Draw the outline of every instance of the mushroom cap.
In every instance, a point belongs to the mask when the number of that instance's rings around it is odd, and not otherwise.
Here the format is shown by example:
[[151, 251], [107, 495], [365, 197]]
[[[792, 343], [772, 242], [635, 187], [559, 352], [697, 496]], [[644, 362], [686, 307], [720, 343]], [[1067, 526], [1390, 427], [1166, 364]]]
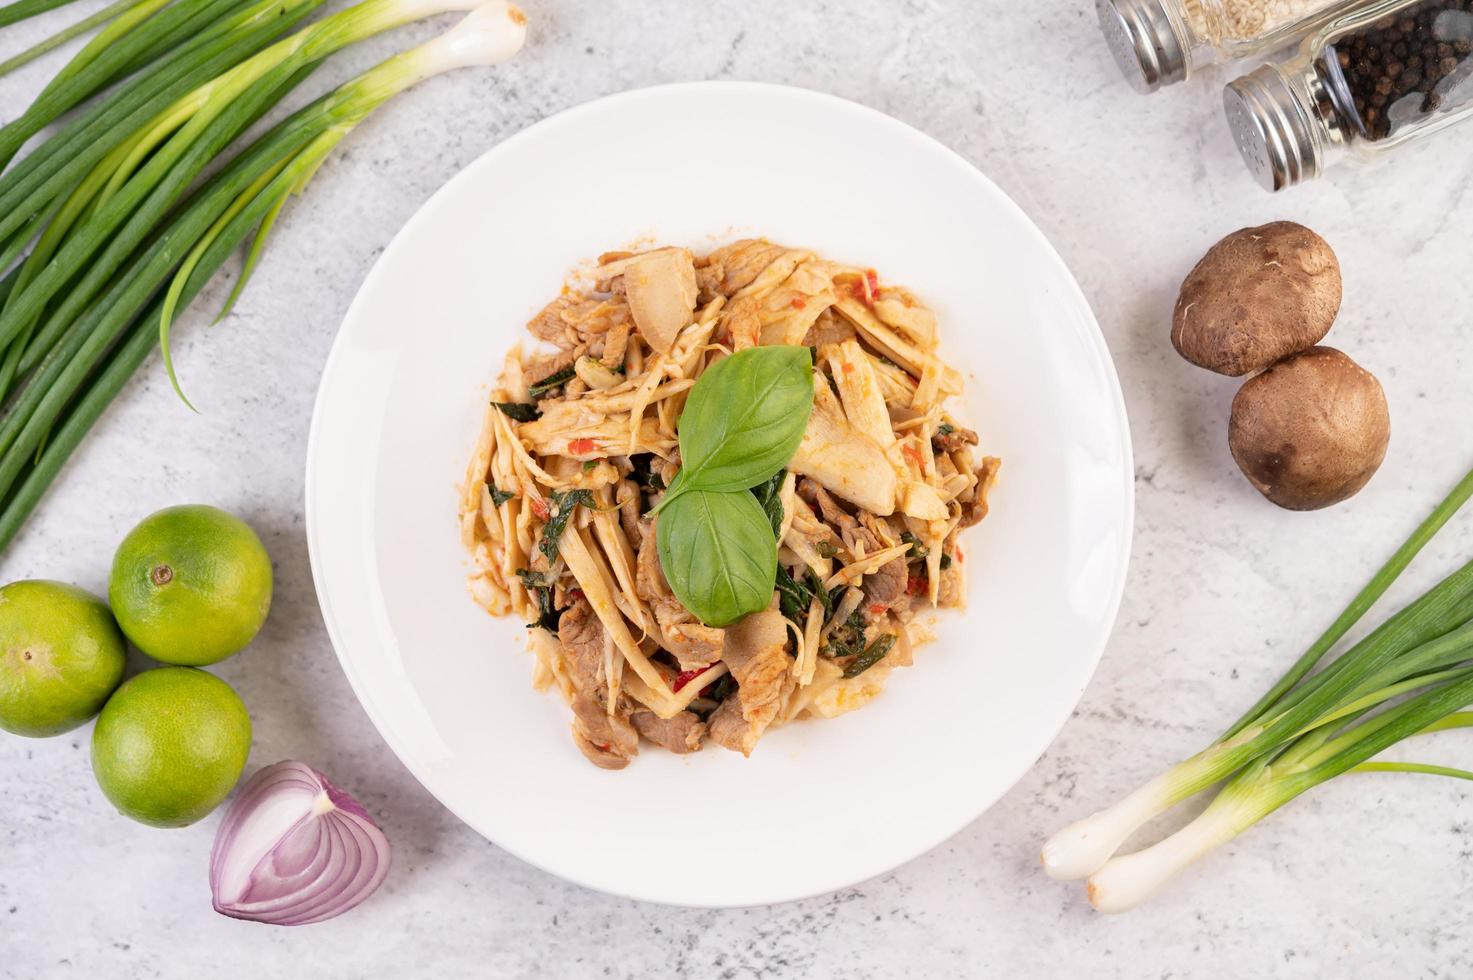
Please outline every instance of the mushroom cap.
[[1173, 314], [1172, 342], [1182, 357], [1196, 365], [1228, 376], [1240, 376], [1262, 369], [1287, 356], [1313, 346], [1326, 336], [1339, 310], [1342, 294], [1341, 274], [1335, 253], [1320, 236], [1299, 224], [1281, 221], [1232, 233], [1212, 247], [1184, 280]]
[[1390, 418], [1385, 394], [1378, 380], [1343, 353], [1330, 347], [1314, 347], [1289, 357], [1246, 382], [1233, 400], [1228, 439], [1233, 457], [1249, 481], [1273, 503], [1291, 510], [1315, 510], [1341, 502], [1359, 492], [1381, 466], [1390, 439]]

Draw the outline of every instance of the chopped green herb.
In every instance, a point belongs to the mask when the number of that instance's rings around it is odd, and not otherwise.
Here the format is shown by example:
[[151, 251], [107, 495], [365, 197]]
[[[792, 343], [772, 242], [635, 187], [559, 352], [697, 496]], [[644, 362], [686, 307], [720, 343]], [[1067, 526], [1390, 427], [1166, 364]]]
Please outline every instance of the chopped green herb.
[[515, 497], [515, 493], [501, 490], [497, 488], [493, 482], [487, 481], [486, 485], [493, 501], [494, 506], [499, 508], [509, 500]]
[[593, 459], [584, 461], [582, 465], [582, 469], [584, 473], [590, 472], [598, 466], [601, 460]]
[[824, 589], [815, 572], [811, 568], [806, 571], [805, 583], [813, 595], [819, 599], [824, 611], [824, 620], [825, 624], [832, 617], [834, 610], [834, 598], [829, 591]]
[[946, 570], [952, 567], [953, 561], [952, 556], [944, 552], [939, 563], [940, 570]]
[[780, 563], [777, 570], [775, 587], [779, 594], [781, 611], [786, 618], [800, 625], [806, 622], [807, 611], [814, 596], [813, 591], [806, 585], [795, 580]]
[[631, 471], [630, 476], [639, 487], [645, 491], [652, 493], [664, 490], [665, 486], [664, 480], [652, 469], [657, 459], [653, 454], [643, 453], [629, 457]]
[[723, 702], [737, 688], [737, 684], [729, 673], [724, 675], [703, 692], [703, 696], [718, 703]]
[[586, 488], [567, 491], [551, 491], [549, 495], [553, 504], [553, 512], [544, 528], [540, 551], [550, 560], [555, 560], [558, 555], [558, 543], [573, 513], [578, 505], [591, 506], [593, 501], [592, 492]]
[[830, 611], [826, 619], [826, 623], [833, 615], [837, 610], [844, 594], [848, 587], [846, 584], [841, 583], [828, 591], [829, 599], [828, 606]]
[[542, 414], [535, 404], [516, 402], [494, 402], [495, 407], [512, 420], [520, 422], [532, 422], [540, 418]]
[[531, 590], [537, 588], [547, 588], [549, 585], [544, 574], [532, 570], [527, 568], [517, 569], [515, 573], [526, 589]]
[[548, 392], [561, 387], [574, 378], [576, 373], [574, 367], [568, 366], [554, 373], [531, 385], [528, 390], [529, 394], [533, 397], [537, 397]]
[[844, 622], [830, 633], [829, 641], [825, 649], [829, 656], [835, 659], [861, 655], [865, 649], [865, 634], [868, 623], [861, 608], [856, 608]]
[[833, 558], [837, 553], [837, 547], [832, 541], [823, 540], [816, 543], [815, 547], [818, 554], [825, 559]]
[[554, 602], [554, 590], [544, 574], [524, 568], [516, 571], [517, 576], [528, 591], [536, 600], [539, 612], [538, 618], [533, 622], [528, 624], [529, 629], [540, 628], [554, 634], [558, 632], [561, 616], [564, 610], [556, 609]]
[[537, 599], [539, 615], [535, 623], [529, 624], [529, 628], [540, 628], [554, 634], [558, 633], [560, 626], [560, 619], [564, 610], [555, 608], [552, 588], [533, 589], [533, 594]]
[[923, 560], [929, 556], [929, 550], [912, 532], [906, 531], [901, 534], [901, 538], [902, 542], [909, 543], [911, 547], [908, 553], [908, 557]]
[[882, 660], [888, 653], [896, 640], [896, 636], [892, 634], [883, 634], [875, 639], [844, 671], [843, 675], [846, 679], [857, 677]]
[[786, 469], [777, 472], [774, 476], [753, 488], [752, 493], [756, 496], [771, 524], [774, 536], [778, 535], [785, 516], [781, 500], [781, 489], [786, 476]]
[[943, 436], [953, 434], [956, 430], [954, 426], [948, 423], [943, 423], [938, 426], [937, 433]]

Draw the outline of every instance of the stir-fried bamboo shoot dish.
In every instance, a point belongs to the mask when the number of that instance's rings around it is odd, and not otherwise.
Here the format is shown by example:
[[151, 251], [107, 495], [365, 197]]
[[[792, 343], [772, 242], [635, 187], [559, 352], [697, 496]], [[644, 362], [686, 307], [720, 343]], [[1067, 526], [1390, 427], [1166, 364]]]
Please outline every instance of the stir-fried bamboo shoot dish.
[[[979, 437], [948, 412], [947, 401], [962, 393], [963, 378], [942, 359], [936, 317], [909, 290], [880, 284], [876, 272], [760, 240], [742, 240], [699, 257], [682, 247], [604, 254], [586, 288], [568, 288], [527, 324], [541, 350], [509, 352], [471, 460], [460, 505], [462, 535], [474, 562], [469, 586], [476, 600], [494, 615], [519, 615], [528, 622], [537, 688], [556, 687], [572, 706], [574, 743], [601, 768], [624, 768], [644, 740], [681, 754], [711, 742], [749, 755], [765, 731], [800, 717], [831, 718], [871, 701], [929, 636], [927, 610], [963, 604], [966, 564], [959, 534], [982, 520], [1000, 461], [979, 454]], [[726, 464], [702, 454], [700, 474], [692, 474], [697, 440], [712, 444]], [[771, 363], [758, 364], [743, 353], [758, 349]], [[778, 403], [811, 404], [805, 415]], [[710, 533], [688, 526], [705, 516]], [[761, 551], [777, 557], [763, 572]]]

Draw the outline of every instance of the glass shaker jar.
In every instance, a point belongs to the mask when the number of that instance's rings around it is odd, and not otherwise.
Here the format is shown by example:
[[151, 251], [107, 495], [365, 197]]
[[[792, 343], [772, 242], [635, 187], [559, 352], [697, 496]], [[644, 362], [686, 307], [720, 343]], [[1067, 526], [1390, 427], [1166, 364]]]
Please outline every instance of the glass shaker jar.
[[1473, 114], [1473, 0], [1381, 0], [1335, 19], [1305, 42], [1298, 56], [1284, 64], [1264, 66], [1230, 84], [1225, 93], [1225, 111], [1245, 162], [1266, 187], [1275, 191], [1318, 175], [1339, 155], [1372, 156], [1436, 131]]
[[1185, 80], [1192, 72], [1212, 64], [1230, 61], [1281, 48], [1321, 26], [1347, 0], [1096, 0], [1102, 29], [1121, 71], [1138, 91], [1145, 93]]

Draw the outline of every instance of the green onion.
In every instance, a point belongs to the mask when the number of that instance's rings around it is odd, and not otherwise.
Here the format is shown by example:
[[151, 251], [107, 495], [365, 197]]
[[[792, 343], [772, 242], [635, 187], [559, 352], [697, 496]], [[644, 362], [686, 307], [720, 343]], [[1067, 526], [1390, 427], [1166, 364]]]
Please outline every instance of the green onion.
[[[519, 10], [499, 0], [483, 4], [443, 36], [390, 59], [289, 117], [237, 156], [178, 207], [163, 215], [141, 249], [117, 257], [117, 273], [68, 319], [46, 310], [49, 337], [32, 370], [0, 417], [0, 548], [7, 546], [81, 439], [166, 331], [174, 310], [188, 304], [240, 243], [255, 233], [255, 253], [286, 199], [303, 188], [333, 148], [377, 106], [417, 81], [454, 68], [503, 60], [520, 48], [526, 24]], [[245, 101], [220, 109], [218, 118], [232, 116], [231, 125], [249, 124], [265, 109], [271, 94], [283, 93], [314, 67], [322, 54], [366, 27], [377, 27], [411, 11], [447, 9], [445, 3], [371, 1], [353, 10], [370, 9], [377, 18], [335, 20], [339, 34], [296, 61], [283, 57], [255, 74], [258, 80], [237, 90]], [[17, 304], [41, 277], [22, 283], [25, 267], [0, 281], [6, 308], [0, 317], [26, 331], [36, 324], [16, 314]], [[51, 268], [87, 225], [107, 208], [106, 203], [85, 213], [44, 268]], [[106, 195], [105, 170], [95, 174], [84, 194]], [[106, 151], [119, 159], [132, 152], [126, 135]], [[58, 309], [67, 308], [73, 294], [70, 290]], [[162, 298], [155, 294], [172, 278]], [[140, 173], [158, 159], [157, 151]]]
[[143, 57], [156, 50], [161, 39], [173, 43], [203, 30], [212, 21], [231, 9], [230, 0], [178, 0], [147, 21], [148, 30], [139, 29], [127, 32], [102, 49], [88, 49], [87, 56], [75, 69], [60, 74], [23, 113], [0, 129], [0, 167], [8, 162], [27, 140], [64, 113], [98, 92]]
[[[1138, 852], [1111, 860], [1089, 879], [1090, 901], [1102, 912], [1122, 912], [1136, 906], [1193, 861], [1222, 844], [1309, 789], [1361, 765], [1376, 754], [1473, 701], [1473, 675], [1433, 689], [1347, 731], [1307, 760], [1288, 767], [1264, 762], [1247, 768], [1228, 783], [1202, 814], [1168, 839]], [[1420, 771], [1431, 772], [1434, 767], [1421, 767]]]
[[[51, 314], [27, 353], [44, 346], [44, 356], [0, 418], [0, 494], [4, 493], [24, 464], [23, 457], [40, 445], [50, 421], [101, 355], [171, 273], [185, 250], [204, 233], [253, 178], [259, 155], [253, 147], [208, 183], [151, 246], [132, 259], [129, 268], [113, 282], [100, 301], [80, 316], [66, 318], [59, 314], [81, 304], [64, 303], [58, 312]], [[19, 290], [12, 293], [0, 321], [12, 313]]]
[[204, 85], [165, 111], [116, 164], [117, 170], [98, 197], [98, 206], [77, 225], [39, 273], [11, 296], [0, 318], [0, 345], [8, 344], [26, 329], [64, 287], [67, 295], [47, 318], [66, 323], [81, 313], [181, 197], [198, 174], [255, 119], [281, 99], [316, 62], [341, 48], [428, 13], [464, 8], [471, 0], [366, 0], [313, 24], [257, 54]]
[[[1122, 911], [1139, 903], [1180, 869], [1307, 790], [1346, 771], [1439, 773], [1463, 778], [1461, 772], [1417, 764], [1367, 763], [1378, 752], [1412, 735], [1473, 724], [1460, 710], [1473, 702], [1473, 562], [1464, 565], [1311, 676], [1311, 672], [1384, 593], [1441, 527], [1473, 496], [1473, 474], [1467, 474], [1277, 684], [1213, 744], [1154, 779], [1112, 807], [1074, 823], [1049, 840], [1042, 853], [1046, 869], [1054, 878], [1089, 878], [1090, 899], [1103, 911]], [[1203, 814], [1178, 833], [1137, 854], [1113, 857], [1125, 840], [1158, 814], [1224, 779], [1225, 785]]]
[[[31, 237], [26, 228], [50, 207], [69, 195], [108, 154], [140, 133], [153, 119], [184, 96], [261, 49], [320, 5], [324, 0], [261, 0], [177, 47], [149, 69], [103, 97], [0, 176], [0, 242], [26, 241]], [[140, 33], [154, 28], [152, 19], [136, 29]], [[0, 268], [9, 262], [0, 258]]]
[[1473, 473], [1470, 473], [1409, 537], [1331, 625], [1268, 692], [1223, 734], [1224, 740], [1232, 737], [1259, 717], [1286, 692], [1301, 680], [1360, 619], [1400, 575], [1433, 537], [1473, 494]]
[[[0, 77], [7, 75], [73, 39], [147, 4], [156, 9], [168, 0], [115, 0], [111, 4], [94, 14], [63, 29], [4, 61], [0, 61]], [[105, 47], [105, 43], [97, 45], [93, 53]]]
[[66, 5], [75, 0], [14, 0], [14, 2], [0, 7], [0, 27], [4, 27]]

